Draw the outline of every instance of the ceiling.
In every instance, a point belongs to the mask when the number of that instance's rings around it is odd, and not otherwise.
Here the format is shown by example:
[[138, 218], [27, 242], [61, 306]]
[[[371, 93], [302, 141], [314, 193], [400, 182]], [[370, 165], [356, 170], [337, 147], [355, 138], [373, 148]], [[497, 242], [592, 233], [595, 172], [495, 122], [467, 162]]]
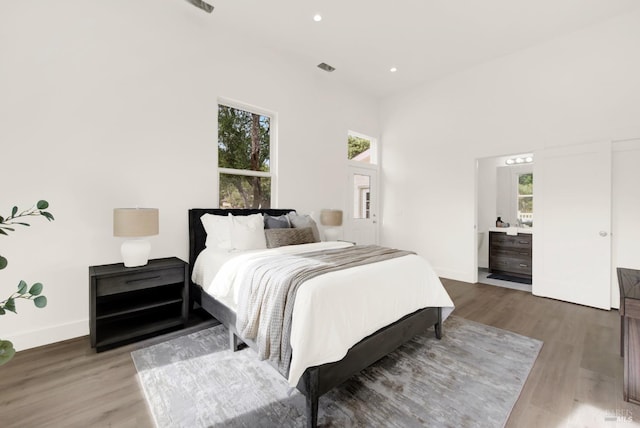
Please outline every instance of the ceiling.
[[[322, 0], [206, 0], [215, 5], [211, 18], [215, 26], [262, 48], [275, 49], [295, 57], [319, 73], [326, 73], [314, 67], [324, 61], [337, 69], [330, 75], [376, 97], [385, 97], [421, 83], [432, 81], [492, 59], [509, 54], [640, 8], [638, 0]], [[312, 17], [317, 13], [322, 15], [322, 21], [316, 23]], [[390, 67], [397, 67], [397, 72], [390, 73]]]

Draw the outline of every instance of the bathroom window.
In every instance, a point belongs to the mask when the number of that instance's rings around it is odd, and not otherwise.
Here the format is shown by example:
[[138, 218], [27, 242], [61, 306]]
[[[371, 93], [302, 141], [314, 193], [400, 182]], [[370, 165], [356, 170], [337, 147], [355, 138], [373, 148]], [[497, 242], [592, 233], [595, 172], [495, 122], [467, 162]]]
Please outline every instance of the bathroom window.
[[522, 225], [533, 226], [533, 173], [518, 174], [517, 211], [517, 219]]

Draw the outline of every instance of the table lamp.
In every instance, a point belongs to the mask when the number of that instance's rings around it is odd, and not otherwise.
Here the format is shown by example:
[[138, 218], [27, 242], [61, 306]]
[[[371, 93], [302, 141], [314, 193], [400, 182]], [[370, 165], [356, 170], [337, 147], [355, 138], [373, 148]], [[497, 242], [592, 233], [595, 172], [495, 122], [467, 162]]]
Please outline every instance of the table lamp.
[[[116, 208], [113, 212], [113, 234], [117, 237], [121, 237], [142, 238], [159, 234], [159, 212], [157, 208]], [[143, 266], [147, 264], [150, 252], [151, 245], [146, 239], [133, 239], [124, 241], [121, 247], [121, 253], [125, 267], [130, 267]]]
[[326, 209], [322, 209], [320, 217], [320, 223], [325, 226], [331, 226], [324, 230], [325, 240], [329, 241], [333, 241], [338, 240], [340, 233], [338, 227], [342, 225], [343, 216], [343, 212], [340, 210]]

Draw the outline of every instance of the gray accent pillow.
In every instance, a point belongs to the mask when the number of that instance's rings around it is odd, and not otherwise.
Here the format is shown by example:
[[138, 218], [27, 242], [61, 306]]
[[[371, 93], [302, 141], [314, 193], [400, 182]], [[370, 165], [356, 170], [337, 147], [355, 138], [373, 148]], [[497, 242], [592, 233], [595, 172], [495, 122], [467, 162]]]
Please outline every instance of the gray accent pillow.
[[267, 248], [274, 248], [289, 245], [296, 245], [316, 242], [311, 228], [277, 228], [273, 229], [265, 229], [265, 239], [266, 237]]
[[286, 214], [293, 228], [306, 228], [308, 227], [312, 229], [313, 236], [315, 240], [314, 242], [319, 242], [321, 241], [319, 232], [316, 223], [310, 215], [300, 215], [293, 213]]
[[292, 227], [290, 223], [289, 219], [287, 215], [273, 216], [266, 214], [264, 216], [264, 228], [267, 229], [288, 228]]

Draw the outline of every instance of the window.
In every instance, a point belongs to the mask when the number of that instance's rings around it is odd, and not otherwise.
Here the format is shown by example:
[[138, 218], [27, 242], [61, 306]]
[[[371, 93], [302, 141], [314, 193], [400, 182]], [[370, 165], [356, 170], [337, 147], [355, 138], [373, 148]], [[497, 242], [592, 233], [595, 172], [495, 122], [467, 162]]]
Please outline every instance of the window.
[[271, 152], [271, 140], [272, 118], [269, 114], [253, 112], [232, 106], [218, 104], [218, 160], [219, 182], [219, 208], [271, 208], [271, 203], [273, 178]]
[[351, 161], [368, 164], [377, 164], [376, 155], [375, 139], [364, 135], [349, 131], [348, 136], [348, 159]]
[[519, 174], [518, 177], [517, 210], [517, 218], [520, 223], [530, 226], [533, 226], [533, 173], [527, 173], [525, 174]]
[[370, 219], [370, 208], [371, 177], [369, 175], [357, 174], [353, 174], [354, 196], [354, 202], [353, 219]]

